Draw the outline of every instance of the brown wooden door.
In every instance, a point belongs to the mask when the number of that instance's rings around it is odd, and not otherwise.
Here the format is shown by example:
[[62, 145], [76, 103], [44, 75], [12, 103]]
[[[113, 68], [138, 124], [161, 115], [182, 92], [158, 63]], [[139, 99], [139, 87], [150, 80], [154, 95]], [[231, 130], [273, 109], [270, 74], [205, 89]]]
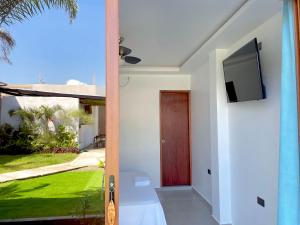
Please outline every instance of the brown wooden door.
[[190, 185], [191, 181], [190, 176], [190, 126], [189, 120], [190, 118], [189, 105], [189, 92], [162, 91], [160, 97], [160, 112], [161, 134], [161, 178], [162, 186]]

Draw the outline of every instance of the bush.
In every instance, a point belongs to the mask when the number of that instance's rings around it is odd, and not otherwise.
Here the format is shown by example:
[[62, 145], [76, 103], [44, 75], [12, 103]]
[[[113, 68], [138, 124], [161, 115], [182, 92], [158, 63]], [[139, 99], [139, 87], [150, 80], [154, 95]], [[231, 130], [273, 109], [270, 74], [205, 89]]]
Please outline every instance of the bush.
[[43, 153], [74, 153], [79, 154], [80, 152], [79, 148], [75, 147], [54, 147], [54, 148], [46, 150], [43, 150]]
[[101, 168], [105, 168], [105, 161], [101, 160], [100, 160], [98, 164], [98, 167]]
[[58, 105], [53, 107], [41, 106], [37, 108], [33, 108], [13, 110], [10, 111], [10, 115], [20, 118], [20, 125], [18, 131], [8, 124], [0, 125], [0, 154], [27, 154], [35, 152], [72, 153], [79, 153], [79, 145], [76, 137], [77, 133], [76, 127], [74, 124], [79, 121], [86, 123], [92, 123], [91, 116], [86, 114], [82, 111], [78, 110], [71, 110], [67, 111]]
[[30, 143], [32, 139], [31, 139], [30, 135], [26, 135], [26, 130], [20, 131], [15, 130], [11, 125], [7, 124], [2, 124], [4, 125], [0, 125], [0, 154], [6, 154], [10, 155], [19, 154], [28, 154], [33, 152], [33, 150]]
[[67, 131], [65, 127], [63, 125], [59, 125], [56, 131], [55, 132], [51, 131], [47, 131], [38, 135], [32, 142], [33, 149], [36, 151], [50, 152], [59, 153], [68, 153], [66, 152], [78, 153], [79, 151], [78, 147], [79, 147], [78, 143], [76, 141], [76, 135], [75, 133], [71, 131]]
[[57, 146], [58, 147], [65, 147], [63, 148], [72, 147], [79, 147], [78, 143], [74, 140], [76, 140], [76, 136], [75, 132], [69, 131], [66, 130], [65, 126], [61, 125], [59, 125], [56, 132]]

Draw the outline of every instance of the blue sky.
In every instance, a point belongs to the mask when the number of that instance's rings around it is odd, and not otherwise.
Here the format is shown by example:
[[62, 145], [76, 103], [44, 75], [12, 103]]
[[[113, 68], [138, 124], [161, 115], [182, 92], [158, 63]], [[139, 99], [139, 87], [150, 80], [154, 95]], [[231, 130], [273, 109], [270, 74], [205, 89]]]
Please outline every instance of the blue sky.
[[45, 13], [34, 17], [21, 23], [14, 24], [7, 28], [11, 33], [17, 43], [10, 56], [13, 65], [10, 65], [0, 61], [0, 80], [9, 83], [38, 83], [41, 76], [45, 83], [55, 83], [63, 84], [70, 79], [76, 79], [89, 84], [93, 84], [93, 76], [95, 76], [98, 85], [104, 85], [105, 81], [105, 0], [78, 0], [79, 10], [77, 17], [71, 25], [68, 16], [64, 10], [56, 9], [47, 10]]

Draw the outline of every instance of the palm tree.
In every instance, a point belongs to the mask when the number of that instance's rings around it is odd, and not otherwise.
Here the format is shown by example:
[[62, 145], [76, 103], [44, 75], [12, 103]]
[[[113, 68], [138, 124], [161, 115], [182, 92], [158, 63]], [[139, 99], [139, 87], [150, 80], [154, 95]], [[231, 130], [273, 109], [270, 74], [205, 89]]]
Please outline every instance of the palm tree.
[[30, 18], [37, 14], [42, 13], [45, 9], [56, 8], [64, 8], [69, 15], [70, 21], [72, 21], [76, 17], [78, 9], [77, 0], [0, 0], [0, 50], [2, 53], [0, 60], [6, 61], [6, 62], [10, 63], [9, 56], [8, 58], [10, 52], [15, 45], [15, 42], [12, 36], [6, 31], [5, 32], [4, 26], [9, 26], [22, 21]]

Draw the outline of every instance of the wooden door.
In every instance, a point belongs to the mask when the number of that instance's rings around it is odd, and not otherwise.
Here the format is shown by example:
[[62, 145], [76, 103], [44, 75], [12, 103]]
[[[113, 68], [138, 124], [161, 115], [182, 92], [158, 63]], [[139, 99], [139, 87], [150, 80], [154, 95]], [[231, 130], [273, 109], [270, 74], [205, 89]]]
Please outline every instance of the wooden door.
[[[105, 175], [105, 225], [119, 225], [119, 36], [119, 0], [106, 0], [106, 152]], [[113, 189], [112, 194], [109, 193]]]
[[160, 96], [160, 114], [161, 136], [161, 180], [162, 186], [191, 185], [190, 166], [190, 115], [189, 92], [179, 91], [161, 91]]

